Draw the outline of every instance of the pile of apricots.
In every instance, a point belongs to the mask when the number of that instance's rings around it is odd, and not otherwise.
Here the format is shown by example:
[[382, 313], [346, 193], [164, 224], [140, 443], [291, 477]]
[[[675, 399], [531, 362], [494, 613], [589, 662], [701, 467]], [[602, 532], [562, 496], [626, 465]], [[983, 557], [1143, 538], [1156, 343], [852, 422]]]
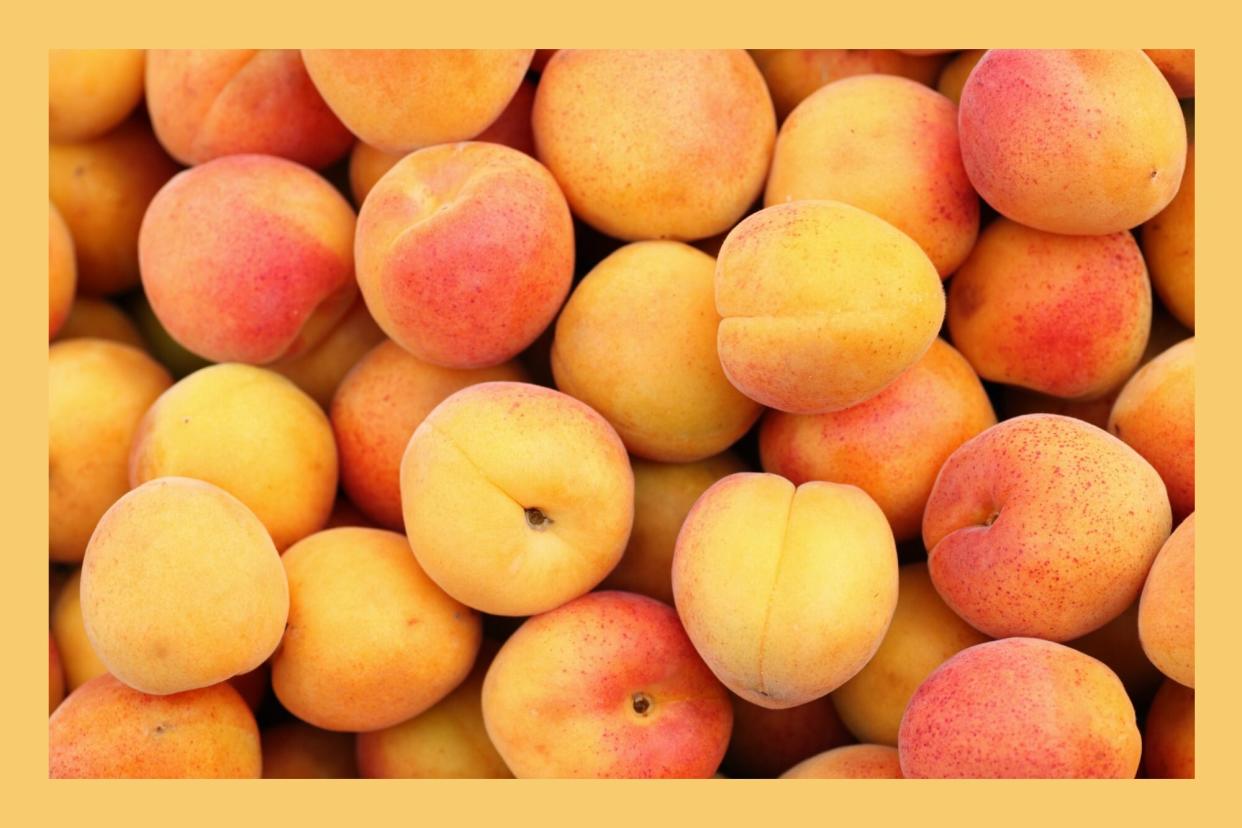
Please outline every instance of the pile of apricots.
[[510, 50], [51, 51], [49, 58], [49, 339], [50, 775], [54, 777], [782, 777], [787, 778], [1194, 777], [1194, 54], [1192, 50]]

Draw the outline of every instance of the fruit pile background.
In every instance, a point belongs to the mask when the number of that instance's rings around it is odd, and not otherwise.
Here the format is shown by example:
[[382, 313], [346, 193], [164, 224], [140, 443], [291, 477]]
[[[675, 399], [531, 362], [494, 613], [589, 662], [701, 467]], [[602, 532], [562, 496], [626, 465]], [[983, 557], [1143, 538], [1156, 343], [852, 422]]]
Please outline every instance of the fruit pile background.
[[50, 53], [49, 242], [49, 771], [52, 776], [1194, 777], [1194, 51], [1136, 51], [775, 50], [674, 52], [555, 50], [345, 52], [76, 50]]

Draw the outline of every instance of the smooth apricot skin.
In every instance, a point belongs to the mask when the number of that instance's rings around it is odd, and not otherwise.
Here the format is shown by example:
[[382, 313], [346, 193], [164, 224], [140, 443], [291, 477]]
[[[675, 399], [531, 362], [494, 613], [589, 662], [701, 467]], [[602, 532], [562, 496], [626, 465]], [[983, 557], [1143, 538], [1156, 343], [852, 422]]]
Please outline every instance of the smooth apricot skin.
[[896, 746], [902, 716], [914, 692], [933, 671], [956, 653], [990, 639], [957, 616], [936, 593], [925, 563], [911, 563], [900, 567], [897, 604], [892, 620], [880, 646], [861, 671], [834, 692], [831, 697], [842, 720], [850, 733], [863, 742]]
[[279, 550], [323, 527], [332, 508], [337, 491], [338, 461], [331, 426], [322, 408], [290, 381], [269, 370], [246, 365], [231, 363], [207, 367], [179, 381], [151, 405], [134, 435], [129, 461], [129, 481], [134, 486], [162, 476], [177, 475], [196, 478], [218, 485], [245, 503], [259, 517]]
[[[535, 84], [525, 79], [500, 117], [490, 126], [471, 140], [482, 142], [499, 143], [521, 151], [533, 157], [535, 153], [531, 119], [535, 90]], [[370, 191], [383, 175], [408, 153], [402, 152], [386, 152], [359, 140], [351, 151], [349, 163], [350, 191], [356, 205], [361, 206]]]
[[209, 686], [255, 669], [271, 655], [281, 640], [289, 610], [289, 592], [276, 548], [258, 518], [238, 499], [210, 483], [183, 477], [163, 477], [132, 489], [106, 512], [96, 528], [83, 561], [81, 587], [83, 623], [91, 644], [112, 675], [143, 693], [165, 695]]
[[1144, 51], [1164, 76], [1178, 98], [1195, 98], [1195, 49], [1145, 49]]
[[941, 70], [936, 83], [937, 90], [956, 105], [960, 104], [962, 90], [968, 77], [987, 50], [964, 50], [951, 59]]
[[355, 248], [359, 287], [374, 318], [387, 335], [424, 361], [455, 368], [489, 367], [510, 359], [529, 346], [552, 321], [568, 293], [573, 273], [574, 251], [573, 227], [569, 209], [551, 174], [529, 155], [497, 144], [466, 142], [429, 147], [406, 156], [384, 175], [369, 194], [360, 211]]
[[1139, 602], [1138, 629], [1144, 652], [1162, 673], [1182, 685], [1193, 689], [1195, 685], [1195, 604], [1194, 600], [1195, 516], [1193, 512], [1176, 529], [1162, 548], [1151, 568]]
[[788, 769], [781, 777], [785, 779], [821, 779], [825, 778], [866, 779], [903, 779], [897, 748], [886, 745], [860, 744], [841, 747], [811, 757]]
[[1195, 779], [1195, 691], [1170, 680], [1165, 680], [1148, 710], [1144, 736], [1143, 766], [1149, 778], [1174, 778]]
[[852, 736], [841, 721], [828, 695], [802, 705], [776, 710], [752, 704], [732, 694], [734, 716], [732, 734], [722, 766], [732, 778], [772, 778], [807, 758], [853, 741]]
[[105, 299], [84, 296], [75, 299], [68, 316], [56, 337], [57, 341], [83, 338], [104, 339], [147, 351], [147, 343], [131, 318], [114, 303]]
[[334, 113], [360, 139], [387, 152], [406, 152], [430, 145], [471, 139], [495, 122], [520, 86], [535, 50], [524, 49], [392, 49], [386, 50], [304, 49], [301, 56], [316, 87]]
[[1152, 562], [1171, 530], [1171, 510], [1159, 475], [1142, 457], [1107, 432], [1076, 419], [1046, 414], [1034, 414], [1003, 421], [962, 445], [945, 463], [932, 490], [924, 516], [923, 533], [932, 580], [944, 601], [969, 624], [992, 637], [1030, 636], [1065, 642], [1094, 630], [1121, 614], [1138, 596]]
[[356, 295], [353, 268], [354, 210], [326, 180], [299, 164], [270, 155], [235, 155], [222, 157], [180, 173], [157, 194], [144, 217], [139, 242], [143, 286], [152, 309], [172, 337], [190, 351], [212, 361], [262, 364], [301, 353], [319, 342], [348, 311]]
[[328, 409], [341, 381], [363, 356], [386, 338], [371, 317], [363, 300], [358, 297], [349, 311], [318, 344], [301, 354], [272, 363], [267, 367], [287, 378], [313, 398], [324, 410]]
[[262, 762], [258, 728], [248, 706], [228, 683], [166, 696], [146, 695], [105, 674], [80, 687], [63, 702], [49, 721], [49, 777], [54, 778], [260, 778]]
[[356, 754], [361, 776], [368, 778], [512, 778], [512, 774], [490, 740], [484, 723], [481, 698], [484, 677], [495, 653], [495, 646], [485, 640], [477, 661], [469, 676], [454, 691], [428, 710], [404, 722], [382, 730], [360, 733], [356, 736]]
[[71, 311], [76, 291], [77, 273], [73, 239], [68, 227], [54, 203], [49, 202], [49, 338], [55, 337], [65, 323]]
[[1152, 307], [1151, 288], [1142, 255], [1133, 237], [1127, 231], [1105, 236], [1068, 236], [1042, 232], [1000, 217], [990, 224], [949, 287], [947, 319], [951, 339], [983, 379], [1019, 386], [1060, 397], [1088, 399], [1106, 394], [1134, 371], [1143, 353], [1151, 328]]
[[439, 367], [421, 360], [386, 338], [366, 353], [343, 379], [331, 403], [329, 413], [340, 456], [341, 485], [352, 502], [369, 518], [385, 528], [400, 530], [404, 527], [400, 481], [401, 461], [414, 430], [439, 403], [458, 390], [480, 382], [526, 380], [525, 372], [513, 361], [490, 368], [463, 370]]
[[642, 594], [670, 605], [674, 602], [672, 587], [672, 563], [678, 534], [687, 515], [697, 499], [714, 483], [728, 475], [748, 470], [746, 465], [735, 454], [726, 453], [691, 463], [660, 463], [638, 459], [632, 459], [634, 478], [634, 523], [623, 557], [601, 584], [601, 588]]
[[322, 168], [342, 157], [355, 139], [323, 101], [307, 73], [298, 50], [211, 50], [148, 50], [145, 77], [147, 107], [157, 136], [171, 155], [186, 165], [198, 164], [226, 155], [256, 153], [283, 157], [314, 168]]
[[1195, 324], [1195, 214], [1194, 144], [1188, 147], [1186, 164], [1181, 186], [1173, 200], [1160, 212], [1143, 225], [1140, 236], [1143, 251], [1155, 291], [1160, 300], [1179, 321], [1193, 331]]
[[963, 87], [959, 116], [962, 156], [969, 178], [980, 195], [1001, 214], [1024, 225], [1048, 232], [1081, 235], [1105, 235], [1133, 228], [1160, 212], [1176, 194], [1182, 177], [1187, 145], [1185, 122], [1176, 97], [1152, 61], [1139, 50], [1021, 50], [991, 49], [980, 59]]
[[717, 350], [726, 376], [740, 391], [761, 404], [791, 413], [807, 414], [838, 410], [863, 402], [879, 392], [928, 351], [944, 319], [944, 291], [934, 265], [913, 240], [880, 218], [840, 202], [808, 200], [770, 206], [744, 219], [727, 236], [718, 255], [715, 282], [717, 311], [722, 318], [717, 333]]
[[1193, 337], [1177, 344], [1152, 360], [1133, 375], [1122, 389], [1109, 416], [1108, 428], [1145, 458], [1159, 473], [1166, 486], [1175, 521], [1180, 521], [1195, 510], [1195, 399], [1196, 345]]
[[776, 131], [775, 112], [761, 73], [744, 50], [595, 50], [561, 49], [550, 60], [538, 83], [532, 119], [537, 154], [557, 179], [576, 216], [603, 233], [622, 240], [667, 239], [690, 241], [723, 232], [736, 223], [760, 194], [771, 157]]
[[942, 664], [916, 691], [901, 721], [898, 745], [902, 774], [908, 778], [1133, 778], [1138, 770], [1142, 747], [1133, 706], [1117, 676], [1099, 661], [1061, 644], [1033, 638], [1011, 638], [972, 646]]
[[668, 778], [708, 778], [715, 772], [725, 752], [732, 722], [732, 710], [725, 690], [696, 653], [672, 608], [652, 599], [626, 592], [594, 592], [526, 621], [501, 648], [485, 677], [482, 693], [483, 719], [492, 742], [516, 777]]
[[49, 716], [63, 700], [65, 694], [65, 676], [63, 667], [54, 637], [49, 630]]
[[403, 535], [379, 529], [344, 527], [318, 532], [288, 549], [282, 558], [288, 578], [290, 594], [289, 623], [283, 640], [272, 661], [272, 686], [282, 705], [301, 720], [325, 730], [356, 732], [391, 727], [430, 708], [462, 682], [470, 671], [481, 642], [481, 617], [443, 592], [422, 570]]
[[884, 74], [905, 77], [926, 85], [932, 84], [943, 61], [934, 57], [909, 56], [894, 50], [874, 49], [756, 49], [749, 51], [764, 77], [772, 98], [778, 120], [783, 121], [797, 105], [825, 85], [856, 75]]
[[296, 720], [271, 726], [261, 731], [262, 763], [262, 778], [299, 779], [345, 779], [358, 777], [354, 751], [354, 739], [352, 734], [326, 731]]
[[742, 473], [723, 478], [704, 493], [688, 514], [677, 541], [672, 576], [676, 606], [692, 642], [712, 670], [730, 690], [751, 703], [775, 709], [793, 707], [824, 696], [857, 674], [878, 649], [895, 609], [898, 585], [897, 560], [893, 535], [879, 507], [862, 490], [853, 486], [815, 481], [797, 487], [778, 475]]
[[624, 551], [633, 524], [634, 478], [622, 441], [604, 418], [584, 404], [560, 392], [523, 383], [489, 382], [465, 387], [442, 402], [420, 423], [410, 440], [401, 464], [401, 488], [405, 529], [419, 563], [444, 590], [467, 605], [494, 615], [528, 616], [553, 609], [591, 590], [614, 568]]
[[74, 570], [52, 605], [50, 620], [52, 634], [57, 646], [59, 660], [63, 669], [65, 692], [70, 693], [93, 678], [107, 673], [107, 668], [96, 654], [86, 633], [83, 621], [80, 591], [81, 575], [79, 570]]
[[919, 244], [944, 279], [956, 271], [972, 249], [979, 229], [979, 200], [962, 165], [955, 106], [944, 96], [913, 80], [887, 75], [867, 75], [834, 82], [814, 93], [795, 109], [780, 128], [763, 199], [766, 206], [801, 199], [828, 199], [850, 204], [885, 220]]
[[96, 138], [74, 143], [52, 143], [48, 153], [50, 199], [61, 213], [73, 237], [76, 256], [78, 293], [90, 295], [111, 295], [128, 291], [140, 284], [138, 241], [143, 217], [157, 191], [179, 170], [157, 141], [144, 117], [134, 116], [115, 129]]
[[997, 422], [985, 389], [967, 361], [951, 346], [937, 337], [925, 354], [899, 377], [870, 399], [840, 411], [814, 415], [795, 415], [773, 410], [766, 415], [758, 437], [763, 470], [784, 476], [796, 484], [817, 480], [855, 485], [867, 492], [883, 510], [898, 542], [919, 537], [924, 508], [941, 465], [958, 446]]
[[127, 460], [131, 443], [146, 410], [172, 382], [166, 370], [146, 354], [133, 347], [100, 339], [75, 339], [52, 344], [48, 354], [49, 559], [62, 563], [80, 563], [92, 532], [105, 511], [128, 490]]
[[600, 411], [616, 429], [632, 455], [664, 462], [694, 462], [722, 452], [742, 437], [758, 418], [763, 408], [737, 390], [725, 375], [716, 351], [716, 331], [720, 321], [714, 302], [715, 261], [706, 254], [678, 241], [651, 241], [629, 244], [607, 257], [578, 284], [558, 319], [550, 360], [557, 387]]
[[53, 142], [81, 141], [96, 138], [120, 124], [135, 108], [143, 97], [145, 51], [140, 49], [56, 49], [48, 51], [49, 136]]

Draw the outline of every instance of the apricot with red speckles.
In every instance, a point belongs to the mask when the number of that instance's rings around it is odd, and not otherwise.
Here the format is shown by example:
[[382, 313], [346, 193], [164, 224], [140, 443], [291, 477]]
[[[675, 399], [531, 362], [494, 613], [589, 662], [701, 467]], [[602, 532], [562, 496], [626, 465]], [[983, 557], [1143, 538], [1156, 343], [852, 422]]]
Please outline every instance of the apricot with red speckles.
[[898, 746], [902, 774], [912, 778], [1134, 778], [1140, 762], [1141, 744], [1134, 708], [1117, 676], [1104, 664], [1069, 647], [1035, 638], [1012, 638], [969, 647], [940, 666], [915, 692], [901, 722]]
[[759, 70], [744, 50], [601, 50], [561, 49], [551, 58], [538, 83], [532, 119], [537, 153], [556, 178], [576, 216], [607, 235], [623, 240], [666, 239], [689, 241], [721, 233], [736, 223], [761, 193], [777, 130], [773, 105]]
[[205, 359], [262, 364], [303, 352], [321, 340], [348, 311], [356, 295], [353, 268], [354, 212], [345, 199], [325, 180], [304, 166], [271, 155], [230, 155], [177, 174], [155, 197], [144, 218], [138, 243], [143, 285], [154, 314], [177, 342]]
[[867, 75], [830, 83], [799, 104], [780, 129], [763, 199], [766, 205], [801, 199], [830, 199], [850, 204], [880, 217], [911, 237], [927, 254], [943, 279], [953, 273], [972, 250], [979, 227], [979, 200], [963, 168], [958, 138], [956, 107], [942, 95], [913, 80], [885, 75]]
[[934, 81], [943, 62], [940, 58], [905, 55], [895, 50], [877, 49], [756, 49], [749, 52], [762, 73], [771, 95], [778, 119], [783, 120], [804, 100], [823, 86], [848, 77], [875, 74], [902, 76], [929, 86]]
[[1195, 516], [1192, 512], [1172, 534], [1161, 550], [1151, 568], [1140, 600], [1138, 616], [1138, 630], [1144, 651], [1156, 667], [1179, 684], [1195, 688], [1195, 586], [1194, 581], [1195, 559]]
[[1160, 475], [1141, 456], [1109, 433], [1076, 419], [1050, 414], [1034, 414], [1003, 421], [962, 445], [947, 459], [930, 494], [924, 517], [923, 532], [932, 580], [947, 604], [971, 625], [993, 637], [1032, 636], [1063, 642], [1096, 629], [1123, 612], [1138, 596], [1153, 560], [1169, 534], [1173, 517]]
[[429, 147], [410, 154], [388, 171], [369, 193], [360, 213], [355, 247], [359, 287], [374, 318], [388, 336], [422, 360], [449, 368], [481, 368], [507, 361], [531, 344], [552, 321], [569, 291], [574, 261], [573, 225], [568, 206], [550, 173], [529, 155], [497, 144], [469, 142]]
[[481, 700], [487, 733], [508, 767], [519, 777], [711, 777], [726, 751], [733, 714], [727, 693], [695, 651], [672, 608], [645, 596], [607, 591], [589, 594], [527, 621], [501, 648], [485, 677]]
[[49, 720], [49, 777], [54, 778], [259, 778], [262, 764], [259, 732], [252, 713], [235, 690], [226, 683], [166, 696], [147, 695], [125, 685], [108, 674], [93, 679], [66, 698]]
[[861, 403], [839, 411], [813, 415], [796, 415], [775, 411], [767, 413], [760, 430], [760, 453], [764, 470], [785, 476], [797, 485], [812, 479], [852, 484], [871, 495], [884, 512], [898, 541], [919, 537], [924, 507], [939, 469], [956, 447], [997, 422], [986, 393], [970, 364], [951, 346], [937, 337], [928, 352], [878, 394]]
[[854, 676], [875, 653], [888, 627], [898, 597], [897, 559], [893, 535], [879, 507], [860, 488], [816, 481], [796, 487], [782, 476], [741, 472], [720, 480], [702, 495], [691, 510], [679, 534], [673, 564], [673, 588], [677, 609], [697, 650], [722, 682], [745, 700], [768, 708], [789, 708], [820, 698]]
[[1149, 778], [1178, 778], [1193, 779], [1195, 775], [1195, 690], [1166, 679], [1157, 693], [1148, 711], [1145, 725], [1143, 759], [1144, 767]]
[[861, 779], [865, 778], [882, 779], [903, 778], [897, 749], [886, 745], [861, 744], [841, 747], [811, 757], [790, 768], [780, 776], [786, 779], [811, 779], [838, 778]]
[[1122, 382], [1138, 365], [1149, 336], [1152, 312], [1151, 288], [1142, 255], [1132, 235], [1123, 232], [1105, 236], [1065, 236], [1036, 230], [1002, 218], [991, 223], [949, 286], [947, 321], [953, 342], [983, 379], [1020, 386], [1065, 398], [1087, 398], [1102, 395]]
[[994, 49], [987, 52], [972, 71], [962, 91], [959, 122], [963, 162], [976, 191], [998, 212], [1027, 226], [1054, 233], [1103, 235], [1133, 228], [1155, 215], [1175, 196], [1181, 181], [1187, 146], [1185, 123], [1178, 101], [1159, 70], [1141, 50], [1022, 50]]
[[323, 101], [308, 75], [298, 50], [282, 49], [213, 49], [209, 50], [148, 50], [146, 65], [146, 101], [155, 132], [168, 152], [184, 164], [197, 164], [225, 155], [255, 153], [279, 156], [315, 168], [323, 168], [343, 156], [355, 139]]
[[782, 709], [773, 709], [753, 704], [735, 696], [730, 696], [733, 703], [733, 731], [722, 767], [730, 776], [740, 778], [772, 778], [812, 755], [852, 742], [852, 736], [840, 719], [829, 695], [801, 705]]

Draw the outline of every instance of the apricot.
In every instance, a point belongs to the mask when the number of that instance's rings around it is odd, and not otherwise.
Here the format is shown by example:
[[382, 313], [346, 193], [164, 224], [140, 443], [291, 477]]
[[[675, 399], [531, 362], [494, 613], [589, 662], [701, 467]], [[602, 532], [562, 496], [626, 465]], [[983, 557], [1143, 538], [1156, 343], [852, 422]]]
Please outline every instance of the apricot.
[[852, 737], [841, 721], [828, 695], [802, 705], [776, 710], [752, 704], [736, 696], [730, 696], [733, 703], [733, 728], [723, 766], [735, 778], [772, 778], [809, 757], [851, 742]]
[[125, 685], [110, 675], [99, 676], [72, 693], [49, 720], [49, 777], [54, 778], [260, 778], [262, 760], [259, 732], [253, 716], [237, 692], [227, 683], [165, 696], [148, 695]]
[[83, 338], [104, 339], [130, 346], [145, 351], [148, 345], [135, 324], [123, 310], [111, 301], [86, 296], [76, 298], [56, 338], [60, 341]]
[[364, 355], [342, 381], [332, 401], [329, 412], [340, 457], [341, 485], [351, 500], [368, 518], [385, 527], [399, 531], [404, 527], [399, 465], [415, 429], [440, 402], [462, 388], [484, 381], [524, 381], [525, 373], [513, 362], [489, 368], [462, 370], [440, 367], [420, 360], [387, 338]]
[[746, 218], [731, 231], [720, 249], [715, 279], [716, 307], [721, 318], [716, 345], [725, 374], [740, 391], [761, 404], [791, 413], [808, 414], [843, 409], [871, 398], [916, 362], [933, 343], [944, 317], [944, 294], [936, 268], [914, 241], [888, 223], [858, 208], [832, 201], [798, 201], [768, 207]]
[[379, 529], [343, 527], [318, 532], [291, 547], [282, 557], [290, 588], [290, 611], [286, 634], [272, 661], [272, 686], [282, 705], [300, 719], [319, 728], [336, 731], [370, 731], [393, 726], [432, 707], [462, 682], [469, 672], [481, 643], [481, 617], [446, 594], [423, 571], [402, 535]]
[[[536, 85], [525, 79], [499, 118], [489, 127], [472, 139], [476, 141], [503, 144], [532, 156], [535, 154], [531, 117]], [[356, 204], [360, 206], [379, 179], [408, 153], [402, 152], [386, 152], [359, 140], [351, 152], [349, 164], [350, 190]]]
[[212, 49], [208, 50], [149, 50], [146, 63], [146, 101], [156, 135], [171, 155], [186, 165], [198, 164], [226, 155], [255, 153], [278, 156], [318, 169], [343, 157], [355, 139], [323, 101], [310, 78], [297, 49]]
[[209, 686], [257, 668], [279, 645], [289, 609], [289, 592], [275, 547], [262, 524], [240, 500], [210, 483], [183, 477], [164, 477], [138, 486], [115, 503], [101, 519], [88, 546], [82, 567], [81, 599], [84, 628], [94, 649], [113, 676], [143, 693], [165, 695]]
[[1193, 337], [1177, 344], [1152, 360], [1132, 376], [1117, 397], [1108, 421], [1109, 430], [1141, 454], [1159, 473], [1166, 486], [1174, 520], [1180, 521], [1195, 510], [1195, 341]]
[[859, 744], [835, 748], [807, 759], [788, 769], [781, 777], [787, 779], [811, 779], [838, 778], [861, 779], [865, 778], [882, 779], [896, 779], [903, 778], [897, 749], [887, 745]]
[[896, 607], [898, 583], [895, 543], [882, 511], [868, 495], [854, 486], [812, 481], [798, 487], [776, 474], [739, 473], [723, 478], [702, 495], [688, 514], [678, 538], [671, 572], [677, 610], [695, 647], [724, 685], [750, 703], [776, 709], [801, 705], [827, 694], [858, 673], [878, 649]]
[[354, 212], [345, 199], [325, 180], [304, 166], [274, 156], [236, 155], [219, 158], [180, 173], [154, 197], [143, 221], [139, 242], [143, 286], [154, 313], [176, 342], [208, 360], [262, 364], [303, 352], [319, 342], [348, 311], [356, 295], [353, 268]]
[[1195, 605], [1194, 598], [1195, 516], [1192, 512], [1175, 530], [1159, 552], [1148, 575], [1139, 604], [1138, 631], [1144, 652], [1161, 672], [1180, 684], [1193, 689], [1195, 685]]
[[1184, 119], [1176, 97], [1152, 61], [1139, 50], [1025, 50], [991, 49], [980, 59], [962, 90], [959, 119], [962, 156], [969, 178], [980, 195], [1001, 214], [1026, 226], [1057, 234], [1106, 235], [1136, 227], [1161, 211], [1175, 195], [1182, 178], [1187, 143]]
[[537, 154], [556, 178], [576, 216], [603, 233], [622, 240], [667, 239], [689, 241], [724, 232], [737, 222], [760, 194], [771, 157], [776, 133], [775, 112], [761, 73], [744, 50], [595, 50], [561, 49], [550, 59], [538, 85], [532, 119]]
[[356, 778], [358, 774], [354, 754], [354, 738], [352, 734], [321, 730], [299, 721], [290, 721], [271, 726], [261, 731], [262, 763], [262, 778], [303, 779], [331, 779]]
[[49, 630], [49, 716], [63, 700], [65, 694], [65, 675], [54, 637]]
[[485, 677], [481, 703], [487, 733], [506, 764], [517, 777], [708, 778], [715, 772], [725, 752], [732, 722], [732, 711], [727, 694], [693, 648], [673, 609], [653, 599], [628, 593], [607, 591], [588, 594], [525, 622], [501, 648]]
[[325, 410], [329, 407], [337, 389], [346, 375], [361, 358], [385, 338], [368, 311], [360, 295], [346, 314], [319, 343], [299, 355], [270, 363], [267, 367], [290, 380], [315, 400]]
[[1164, 76], [1178, 98], [1194, 98], [1195, 74], [1195, 49], [1145, 49], [1144, 51]]
[[870, 661], [852, 678], [836, 690], [831, 697], [844, 724], [853, 735], [863, 742], [896, 746], [901, 717], [916, 689], [941, 664], [960, 651], [989, 639], [954, 613], [937, 594], [925, 563], [909, 563], [900, 568], [896, 608], [884, 639]]
[[960, 103], [962, 90], [968, 77], [987, 50], [964, 50], [951, 59], [941, 70], [936, 83], [937, 90], [956, 105]]
[[50, 199], [61, 213], [73, 237], [76, 259], [78, 292], [93, 295], [109, 295], [128, 291], [140, 283], [138, 244], [141, 222], [153, 197], [177, 171], [177, 165], [161, 148], [144, 117], [135, 116], [105, 135], [76, 143], [52, 143], [48, 153]]
[[122, 122], [135, 108], [143, 98], [144, 49], [54, 49], [48, 51], [49, 137], [55, 142], [91, 140], [107, 132]]
[[1165, 680], [1155, 697], [1149, 710], [1145, 724], [1143, 764], [1149, 778], [1195, 778], [1195, 729], [1194, 725], [1195, 707], [1195, 691], [1170, 680]]
[[48, 355], [49, 549], [52, 562], [80, 563], [92, 532], [105, 511], [128, 490], [127, 461], [130, 445], [145, 411], [172, 382], [167, 372], [145, 353], [133, 347], [99, 339], [75, 339], [51, 344]]
[[57, 647], [59, 660], [63, 671], [65, 692], [70, 693], [90, 680], [107, 672], [107, 668], [97, 656], [87, 635], [83, 621], [80, 591], [81, 571], [75, 569], [51, 607], [51, 631]]
[[945, 662], [917, 689], [901, 721], [898, 746], [902, 774], [910, 778], [1133, 778], [1139, 766], [1141, 745], [1134, 709], [1119, 678], [1104, 664], [1064, 645], [1032, 638], [1011, 638], [972, 646]]
[[992, 637], [1031, 636], [1064, 642], [1095, 630], [1122, 613], [1138, 596], [1152, 562], [1171, 529], [1171, 511], [1159, 475], [1140, 455], [1107, 432], [1075, 419], [1057, 415], [1033, 414], [1006, 420], [966, 442], [951, 455], [938, 475], [924, 512], [923, 533], [932, 581], [944, 601], [969, 624]]
[[875, 49], [756, 49], [749, 51], [764, 77], [773, 101], [778, 120], [783, 121], [801, 102], [823, 86], [851, 76], [878, 74], [901, 76], [930, 86], [944, 60], [934, 57], [909, 56], [895, 50]]
[[672, 563], [678, 534], [687, 515], [697, 499], [713, 484], [725, 476], [748, 469], [736, 455], [724, 453], [713, 457], [690, 463], [668, 464], [636, 459], [632, 460], [634, 479], [634, 521], [628, 544], [621, 560], [600, 585], [604, 588], [639, 593], [671, 605], [674, 601], [672, 586]]
[[1194, 144], [1188, 147], [1185, 170], [1181, 186], [1173, 200], [1160, 212], [1143, 225], [1140, 236], [1143, 251], [1154, 289], [1161, 302], [1183, 324], [1193, 330], [1195, 326], [1195, 217]]
[[917, 362], [876, 395], [861, 403], [839, 411], [813, 415], [795, 415], [773, 410], [766, 415], [760, 431], [759, 447], [763, 468], [799, 484], [812, 480], [852, 484], [866, 491], [884, 512], [898, 542], [919, 537], [923, 511], [936, 476], [945, 460], [959, 445], [997, 422], [984, 388], [968, 362], [948, 344], [937, 338]]
[[49, 202], [49, 338], [55, 337], [66, 321], [71, 311], [76, 291], [76, 262], [72, 236], [64, 220], [53, 202]]
[[387, 50], [303, 49], [302, 56], [314, 84], [332, 110], [357, 138], [387, 152], [406, 152], [423, 146], [471, 139], [497, 120], [525, 77], [534, 49], [391, 49]]
[[764, 196], [765, 206], [803, 199], [829, 199], [849, 204], [884, 219], [919, 244], [943, 278], [952, 274], [970, 253], [979, 230], [979, 201], [962, 165], [955, 107], [946, 97], [915, 81], [890, 75], [866, 75], [829, 83], [800, 104], [784, 123], [778, 136]]
[[134, 437], [129, 462], [129, 482], [135, 486], [158, 477], [173, 475], [192, 477], [215, 484], [239, 498], [261, 520], [279, 550], [323, 527], [332, 508], [337, 491], [337, 455], [330, 423], [320, 406], [291, 382], [271, 371], [239, 363], [207, 367], [179, 381], [150, 406]]
[[496, 649], [485, 640], [484, 645], [490, 652], [481, 652], [469, 676], [451, 693], [428, 710], [404, 722], [382, 730], [360, 733], [356, 737], [356, 753], [361, 776], [368, 778], [509, 778], [513, 776], [490, 740], [484, 723], [481, 698], [484, 677]]
[[633, 455], [664, 462], [693, 462], [720, 453], [746, 434], [763, 409], [736, 389], [725, 376], [716, 349], [716, 331], [720, 321], [714, 302], [715, 261], [709, 255], [677, 241], [648, 241], [629, 244], [605, 258], [578, 284], [558, 319], [550, 360], [557, 387], [593, 407], [609, 420]]
[[1104, 236], [1068, 236], [1044, 232], [1001, 218], [990, 224], [950, 284], [947, 317], [951, 339], [983, 379], [1017, 385], [1063, 398], [1088, 398], [1103, 395], [1124, 380], [1137, 367], [1150, 333], [1152, 310], [1151, 289], [1142, 255], [1132, 236], [1127, 231]]
[[1101, 627], [1079, 638], [1066, 642], [1069, 646], [1103, 662], [1119, 676], [1131, 698], [1139, 708], [1149, 702], [1163, 680], [1163, 675], [1149, 660], [1143, 650], [1139, 636], [1138, 622], [1140, 601], [1136, 600], [1121, 614]]
[[401, 462], [401, 488], [405, 529], [416, 557], [431, 578], [457, 600], [489, 614], [522, 616], [548, 611], [593, 589], [615, 566], [623, 554], [633, 523], [634, 477], [621, 439], [602, 416], [574, 398], [550, 389], [514, 382], [485, 382], [458, 391], [439, 404], [416, 428]]
[[505, 362], [530, 345], [553, 319], [569, 291], [573, 271], [574, 247], [572, 219], [566, 203], [549, 171], [528, 155], [497, 144], [467, 142], [426, 148], [404, 157], [372, 188], [359, 214], [356, 243], [358, 283], [373, 317], [388, 336], [424, 361], [455, 368], [480, 368]]

